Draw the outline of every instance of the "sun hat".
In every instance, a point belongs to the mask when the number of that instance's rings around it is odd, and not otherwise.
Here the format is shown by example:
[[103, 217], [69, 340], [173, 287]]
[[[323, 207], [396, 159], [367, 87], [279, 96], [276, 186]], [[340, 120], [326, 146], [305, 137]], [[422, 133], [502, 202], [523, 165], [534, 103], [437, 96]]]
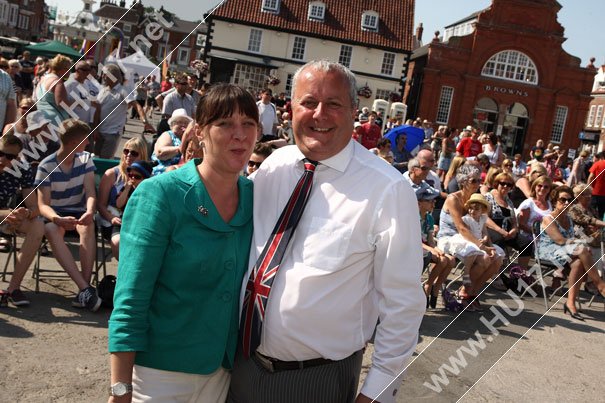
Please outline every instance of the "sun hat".
[[51, 122], [42, 111], [33, 111], [28, 114], [26, 118], [28, 128], [27, 126], [26, 132], [29, 133], [32, 131], [36, 130]]
[[171, 117], [168, 121], [169, 126], [172, 126], [172, 123], [176, 120], [182, 118], [186, 118], [190, 123], [193, 119], [189, 116], [184, 108], [180, 108], [175, 110], [174, 111], [171, 116]]
[[151, 177], [152, 173], [152, 167], [150, 163], [146, 161], [136, 161], [126, 168], [127, 172], [129, 172], [133, 170], [135, 170], [142, 174], [145, 178], [147, 178]]
[[484, 196], [478, 193], [473, 193], [470, 198], [465, 204], [465, 208], [468, 208], [472, 204], [477, 203], [482, 204], [485, 208], [489, 210], [490, 206], [489, 202], [486, 200]]
[[469, 132], [473, 130], [472, 126], [470, 125], [469, 125], [462, 131], [469, 131]]

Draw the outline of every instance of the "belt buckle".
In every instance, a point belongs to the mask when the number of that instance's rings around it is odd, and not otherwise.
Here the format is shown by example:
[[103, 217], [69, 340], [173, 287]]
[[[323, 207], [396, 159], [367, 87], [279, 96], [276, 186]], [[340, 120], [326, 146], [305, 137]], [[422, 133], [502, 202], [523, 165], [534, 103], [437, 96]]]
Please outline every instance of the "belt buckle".
[[273, 363], [270, 359], [264, 356], [257, 351], [255, 351], [255, 355], [258, 360], [263, 367], [268, 371], [272, 373], [276, 372], [275, 371], [275, 367], [274, 369]]

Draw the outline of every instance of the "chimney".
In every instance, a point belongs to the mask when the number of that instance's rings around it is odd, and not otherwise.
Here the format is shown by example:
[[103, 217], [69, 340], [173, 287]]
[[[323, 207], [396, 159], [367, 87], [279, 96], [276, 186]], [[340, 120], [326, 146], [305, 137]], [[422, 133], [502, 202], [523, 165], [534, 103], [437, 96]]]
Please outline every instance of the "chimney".
[[419, 43], [422, 41], [423, 29], [423, 23], [421, 22], [417, 28], [416, 31], [416, 35], [415, 33], [416, 38]]

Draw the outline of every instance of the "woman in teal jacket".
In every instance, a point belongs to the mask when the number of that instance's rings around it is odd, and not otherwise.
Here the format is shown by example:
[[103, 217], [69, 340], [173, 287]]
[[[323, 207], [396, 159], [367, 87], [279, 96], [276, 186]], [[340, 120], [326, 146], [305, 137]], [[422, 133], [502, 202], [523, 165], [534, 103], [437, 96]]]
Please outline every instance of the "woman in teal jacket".
[[252, 183], [239, 175], [247, 163], [255, 143], [259, 118], [255, 100], [244, 88], [228, 84], [214, 86], [201, 101], [198, 107], [196, 131], [204, 147], [204, 161], [192, 160], [181, 168], [144, 181], [131, 196], [123, 218], [117, 283], [114, 300], [114, 309], [109, 322], [109, 350], [111, 354], [111, 402], [156, 400], [171, 401], [185, 397], [183, 401], [225, 401], [237, 341], [240, 286], [247, 268], [252, 232]]

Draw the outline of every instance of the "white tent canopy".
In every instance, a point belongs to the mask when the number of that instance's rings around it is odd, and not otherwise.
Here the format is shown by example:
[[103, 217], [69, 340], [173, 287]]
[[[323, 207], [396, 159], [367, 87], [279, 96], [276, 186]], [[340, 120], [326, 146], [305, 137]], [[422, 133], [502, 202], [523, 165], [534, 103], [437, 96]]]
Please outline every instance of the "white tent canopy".
[[133, 84], [133, 77], [135, 73], [141, 78], [145, 77], [150, 74], [155, 75], [157, 83], [161, 82], [161, 72], [160, 68], [147, 59], [143, 53], [138, 52], [121, 59], [117, 59], [111, 55], [105, 59], [104, 64], [109, 64], [114, 63], [119, 65], [123, 71], [124, 69], [126, 74], [125, 78], [129, 83]]

